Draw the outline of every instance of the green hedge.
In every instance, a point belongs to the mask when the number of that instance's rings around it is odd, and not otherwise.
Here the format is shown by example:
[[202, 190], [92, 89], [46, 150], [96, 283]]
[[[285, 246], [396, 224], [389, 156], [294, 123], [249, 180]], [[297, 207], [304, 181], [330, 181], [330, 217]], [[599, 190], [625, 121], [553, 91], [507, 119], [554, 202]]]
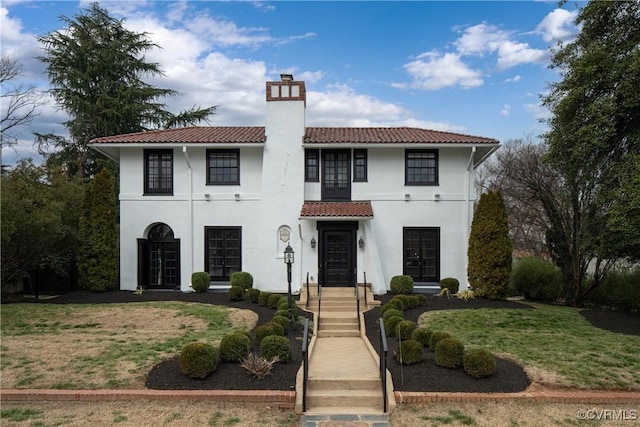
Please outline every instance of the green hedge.
[[510, 280], [510, 286], [516, 294], [522, 294], [527, 300], [551, 302], [555, 301], [562, 295], [562, 275], [559, 269], [552, 262], [533, 257], [518, 259], [514, 264]]
[[[592, 305], [628, 311], [640, 311], [640, 266], [633, 269], [613, 269], [608, 272], [602, 283], [586, 296], [585, 301]], [[592, 284], [587, 282], [586, 289]]]

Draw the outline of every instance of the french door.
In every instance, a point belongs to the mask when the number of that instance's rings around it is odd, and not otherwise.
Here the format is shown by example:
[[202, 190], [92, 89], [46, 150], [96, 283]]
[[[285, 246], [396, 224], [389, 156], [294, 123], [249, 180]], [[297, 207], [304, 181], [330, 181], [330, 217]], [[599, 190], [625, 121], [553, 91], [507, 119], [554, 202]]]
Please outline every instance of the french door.
[[322, 150], [322, 188], [321, 193], [322, 200], [332, 201], [347, 200], [351, 200], [351, 182], [350, 159], [350, 152], [347, 150]]
[[165, 224], [159, 224], [151, 228], [146, 239], [138, 239], [138, 285], [145, 288], [166, 289], [173, 289], [180, 286], [180, 264], [179, 260], [180, 248], [180, 239], [175, 239], [172, 229]]
[[229, 281], [231, 273], [241, 271], [241, 227], [205, 227], [206, 239], [206, 244], [205, 265], [211, 277], [211, 281]]
[[412, 276], [415, 282], [438, 282], [440, 279], [440, 229], [436, 227], [405, 227], [403, 231], [404, 270], [403, 274]]
[[321, 281], [324, 286], [353, 286], [355, 282], [356, 254], [356, 237], [357, 223], [319, 223], [319, 238], [320, 242], [319, 253], [319, 264], [321, 268]]

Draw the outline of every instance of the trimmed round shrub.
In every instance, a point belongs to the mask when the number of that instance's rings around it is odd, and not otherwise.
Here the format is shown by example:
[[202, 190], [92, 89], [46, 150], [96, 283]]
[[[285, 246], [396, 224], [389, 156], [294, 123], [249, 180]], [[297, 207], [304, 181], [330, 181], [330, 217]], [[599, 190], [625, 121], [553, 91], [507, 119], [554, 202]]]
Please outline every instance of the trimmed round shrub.
[[429, 347], [434, 351], [439, 341], [446, 338], [450, 338], [451, 336], [448, 332], [440, 331], [433, 331], [431, 335], [429, 342]]
[[209, 288], [210, 282], [210, 277], [209, 273], [205, 272], [193, 272], [191, 278], [191, 286], [194, 291], [200, 293], [207, 292]]
[[240, 272], [235, 272], [230, 275], [230, 282], [231, 286], [238, 286], [245, 290], [253, 287], [253, 278], [251, 274], [247, 272]]
[[408, 296], [407, 297], [407, 301], [405, 304], [405, 308], [408, 309], [413, 309], [419, 307], [420, 307], [421, 303], [420, 297], [419, 299], [417, 295], [410, 295]]
[[428, 347], [429, 343], [432, 333], [431, 329], [424, 327], [418, 327], [411, 333], [411, 340], [417, 341], [421, 343], [424, 347]]
[[257, 289], [253, 288], [249, 288], [245, 290], [245, 297], [249, 302], [254, 303], [258, 303], [259, 297], [261, 292]]
[[385, 320], [390, 317], [392, 316], [396, 316], [400, 317], [404, 319], [404, 315], [403, 311], [393, 308], [392, 309], [386, 310], [382, 316], [383, 320]]
[[403, 305], [405, 309], [408, 308], [409, 302], [409, 295], [403, 294], [399, 294], [395, 296], [394, 295], [394, 299], [400, 299], [403, 303]]
[[423, 357], [423, 348], [422, 344], [416, 341], [410, 340], [401, 342], [398, 349], [395, 353], [395, 358], [400, 364], [406, 365], [418, 363], [422, 361]]
[[[278, 310], [287, 309], [288, 309], [288, 296], [284, 296], [279, 299], [279, 300], [276, 307]], [[293, 300], [292, 301], [292, 306], [295, 304]]]
[[262, 339], [263, 339], [267, 336], [272, 335], [277, 335], [273, 325], [274, 324], [268, 323], [263, 325], [257, 326], [254, 330], [254, 339], [256, 343], [261, 343]]
[[394, 309], [399, 309], [393, 304], [389, 304], [387, 303], [380, 306], [380, 313], [381, 317], [384, 316], [384, 315], [387, 310]]
[[396, 295], [401, 294], [412, 294], [414, 286], [413, 278], [408, 275], [398, 275], [392, 277], [390, 283], [390, 289], [391, 293]]
[[404, 319], [403, 317], [395, 316], [391, 316], [384, 320], [384, 322], [385, 332], [387, 337], [396, 337], [396, 328], [399, 323], [405, 320]]
[[279, 335], [283, 336], [285, 335], [286, 327], [277, 322], [271, 321], [266, 324], [273, 326], [272, 327], [274, 331], [274, 335]]
[[237, 286], [231, 286], [229, 289], [229, 297], [230, 301], [242, 301], [243, 299], [243, 295], [244, 291], [241, 287]]
[[268, 307], [268, 302], [272, 294], [271, 292], [260, 292], [258, 299], [258, 305], [262, 307]]
[[280, 315], [274, 315], [272, 319], [271, 318], [271, 323], [276, 323], [280, 324], [284, 329], [288, 328], [288, 317]]
[[450, 292], [451, 294], [455, 294], [458, 292], [459, 288], [459, 282], [458, 280], [454, 278], [448, 277], [449, 278], [444, 278], [440, 280], [439, 284], [441, 289], [447, 288]]
[[209, 344], [200, 342], [193, 342], [185, 345], [180, 354], [180, 364], [182, 372], [188, 377], [196, 379], [201, 379], [205, 378], [211, 374], [217, 369], [219, 358], [219, 351], [213, 346]]
[[394, 297], [387, 303], [387, 305], [391, 305], [395, 308], [400, 310], [404, 310], [405, 306], [404, 301], [403, 303], [402, 299]]
[[418, 302], [418, 306], [421, 307], [426, 305], [427, 303], [427, 298], [425, 295], [421, 294], [415, 294], [411, 296], [414, 297]]
[[410, 320], [404, 320], [397, 325], [397, 338], [403, 340], [407, 340], [411, 339], [411, 336], [413, 332], [417, 327], [416, 323]]
[[289, 341], [286, 337], [273, 335], [265, 337], [261, 342], [260, 347], [262, 356], [266, 359], [269, 360], [276, 356], [280, 358], [280, 363], [286, 363], [290, 360], [291, 354], [291, 346]]
[[277, 309], [278, 309], [278, 304], [282, 295], [278, 294], [271, 294], [268, 300], [268, 308]]
[[230, 363], [241, 362], [249, 353], [252, 347], [251, 338], [245, 334], [241, 333], [233, 333], [224, 336], [221, 340], [219, 347], [221, 361]]
[[469, 349], [464, 353], [463, 362], [465, 372], [469, 375], [475, 378], [484, 378], [493, 375], [496, 371], [496, 363], [495, 356], [488, 350], [481, 348], [476, 348], [472, 349]]
[[[284, 308], [286, 309], [281, 309], [277, 310], [274, 314], [274, 316], [283, 316], [287, 318], [288, 318], [288, 308]], [[297, 306], [294, 304], [292, 304], [292, 315], [294, 322], [297, 321], [298, 315]]]
[[464, 349], [464, 344], [459, 340], [455, 338], [444, 338], [437, 343], [435, 350], [435, 358], [437, 366], [453, 369], [459, 368], [463, 365]]

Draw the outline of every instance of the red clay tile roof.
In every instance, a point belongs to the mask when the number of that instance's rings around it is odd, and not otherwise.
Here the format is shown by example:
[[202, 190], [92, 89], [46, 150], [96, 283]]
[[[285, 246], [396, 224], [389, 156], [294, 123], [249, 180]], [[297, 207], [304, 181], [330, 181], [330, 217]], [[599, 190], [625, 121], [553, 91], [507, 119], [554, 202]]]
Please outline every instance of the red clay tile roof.
[[303, 142], [311, 144], [318, 143], [412, 143], [462, 143], [485, 144], [498, 144], [497, 140], [492, 138], [488, 138], [455, 133], [416, 128], [402, 127], [373, 127], [369, 128], [333, 127], [307, 127]]
[[373, 210], [370, 201], [333, 202], [305, 201], [301, 210], [300, 217], [352, 217], [369, 218], [373, 217]]
[[[393, 128], [313, 127], [307, 127], [303, 142], [307, 144], [354, 144], [358, 143], [367, 144], [437, 143], [486, 144], [498, 144], [496, 139], [439, 131], [405, 127]], [[266, 143], [265, 127], [228, 127], [188, 127], [175, 129], [159, 130], [119, 135], [92, 139], [91, 144], [111, 143], [140, 144], [149, 143], [238, 143]]]
[[93, 139], [91, 142], [96, 144], [105, 143], [240, 143], [262, 143], [266, 142], [265, 127], [231, 127], [190, 127], [133, 133]]

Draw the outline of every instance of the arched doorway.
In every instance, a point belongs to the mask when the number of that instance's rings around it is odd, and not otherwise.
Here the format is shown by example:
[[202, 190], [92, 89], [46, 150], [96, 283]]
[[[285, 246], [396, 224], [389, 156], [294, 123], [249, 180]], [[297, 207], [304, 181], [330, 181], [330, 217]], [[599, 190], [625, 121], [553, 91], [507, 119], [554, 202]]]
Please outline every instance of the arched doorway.
[[149, 230], [146, 239], [138, 239], [138, 286], [155, 289], [172, 289], [180, 287], [180, 264], [179, 260], [180, 248], [180, 239], [175, 239], [173, 231], [168, 225], [161, 223], [153, 225]]

